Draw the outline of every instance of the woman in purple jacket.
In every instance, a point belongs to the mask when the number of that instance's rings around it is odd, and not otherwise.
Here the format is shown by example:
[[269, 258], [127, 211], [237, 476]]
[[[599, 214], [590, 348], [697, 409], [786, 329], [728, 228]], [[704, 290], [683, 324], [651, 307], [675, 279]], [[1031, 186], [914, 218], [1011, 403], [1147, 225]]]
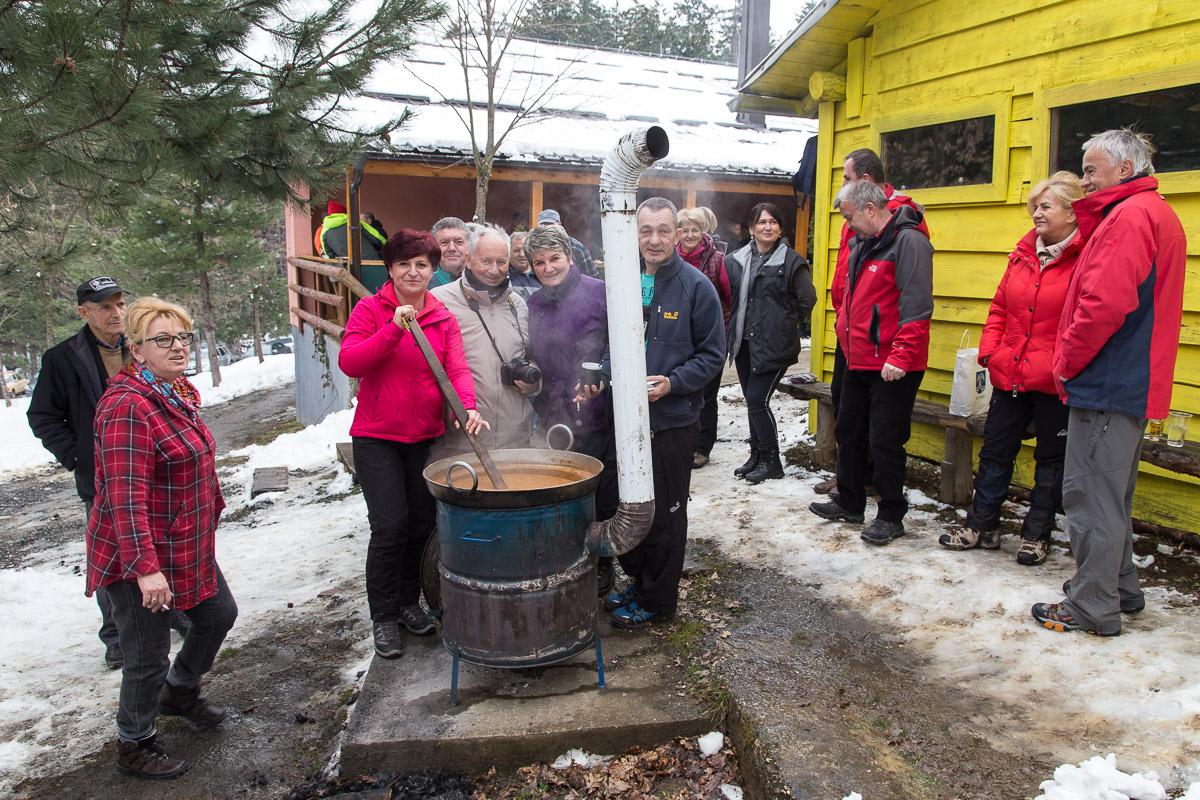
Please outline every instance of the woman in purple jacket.
[[[596, 495], [596, 517], [603, 521], [616, 512], [618, 497], [611, 401], [601, 369], [608, 345], [605, 283], [584, 275], [571, 262], [570, 238], [560, 225], [536, 227], [525, 240], [524, 251], [542, 287], [529, 297], [530, 357], [542, 370], [543, 384], [540, 394], [532, 398], [537, 417], [538, 438], [544, 438], [551, 427], [561, 423], [569, 427], [574, 436], [573, 450], [600, 460], [604, 465]], [[612, 579], [612, 560], [605, 558], [600, 561], [599, 592], [606, 594]]]

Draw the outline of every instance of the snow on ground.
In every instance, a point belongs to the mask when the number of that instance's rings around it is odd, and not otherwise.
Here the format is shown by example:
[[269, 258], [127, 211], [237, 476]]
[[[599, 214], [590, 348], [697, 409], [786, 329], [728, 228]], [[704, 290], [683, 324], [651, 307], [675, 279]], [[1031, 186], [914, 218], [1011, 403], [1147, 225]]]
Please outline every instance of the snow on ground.
[[[229, 506], [218, 533], [218, 560], [239, 605], [239, 618], [226, 643], [231, 646], [253, 639], [269, 629], [276, 614], [303, 614], [321, 591], [361, 574], [367, 538], [365, 508], [360, 494], [345, 495], [351, 488], [349, 476], [336, 464], [333, 443], [347, 440], [352, 411], [329, 416], [322, 424], [280, 437], [268, 445], [248, 447], [230, 454], [247, 457], [247, 462], [222, 472], [221, 481]], [[0, 666], [0, 794], [24, 776], [64, 769], [80, 757], [100, 749], [111, 737], [121, 673], [105, 671], [101, 665], [102, 650], [96, 634], [100, 618], [94, 601], [82, 594], [83, 544], [81, 540], [35, 554], [24, 569], [0, 570], [0, 619], [4, 619]], [[232, 523], [228, 518], [247, 505], [248, 485], [254, 466], [286, 465], [292, 469], [289, 491], [255, 497], [255, 514]], [[348, 677], [368, 658], [368, 642], [346, 654]]]
[[[267, 355], [262, 365], [252, 356], [221, 368], [222, 382], [218, 388], [212, 389], [211, 372], [203, 372], [190, 379], [200, 392], [203, 404], [207, 406], [215, 405], [258, 390], [277, 387], [294, 382], [294, 354]], [[4, 434], [0, 446], [0, 480], [8, 473], [22, 472], [54, 462], [54, 458], [34, 435], [29, 427], [26, 415], [30, 401], [29, 397], [15, 398], [11, 407], [0, 404], [0, 429]]]
[[[1006, 535], [1002, 551], [950, 552], [935, 543], [945, 524], [938, 517], [938, 504], [914, 491], [909, 495], [918, 505], [906, 517], [907, 536], [882, 549], [862, 543], [858, 526], [823, 521], [806, 510], [816, 496], [811, 487], [826, 476], [789, 467], [787, 478], [752, 486], [733, 478], [730, 472], [746, 458], [747, 415], [737, 386], [722, 389], [722, 398], [738, 398], [738, 404], [721, 403], [719, 441], [708, 467], [693, 472], [690, 534], [714, 542], [728, 555], [753, 565], [772, 567], [789, 573], [829, 600], [860, 613], [895, 634], [896, 647], [911, 647], [945, 683], [947, 692], [969, 691], [983, 699], [972, 722], [999, 746], [1016, 752], [1035, 747], [1060, 763], [1115, 752], [1123, 766], [1153, 770], [1181, 785], [1181, 770], [1200, 760], [1200, 686], [1195, 672], [1200, 656], [1194, 607], [1189, 597], [1158, 587], [1147, 589], [1147, 610], [1124, 620], [1124, 635], [1114, 638], [1059, 634], [1037, 627], [1028, 611], [1034, 602], [1061, 600], [1061, 583], [1073, 575], [1073, 560], [1059, 548], [1042, 567], [1026, 568], [1015, 563], [1016, 542]], [[804, 436], [807, 404], [778, 393], [773, 404], [786, 448]]]

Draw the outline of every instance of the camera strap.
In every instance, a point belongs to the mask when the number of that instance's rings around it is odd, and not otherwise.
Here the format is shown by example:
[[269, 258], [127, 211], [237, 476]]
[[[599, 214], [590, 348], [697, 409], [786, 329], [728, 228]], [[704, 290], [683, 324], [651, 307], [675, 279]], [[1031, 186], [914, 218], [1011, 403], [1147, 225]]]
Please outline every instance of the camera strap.
[[[480, 310], [478, 299], [467, 297], [465, 287], [461, 287], [468, 306], [477, 316], [501, 364], [508, 363], [500, 351], [487, 323]], [[518, 315], [510, 293], [506, 299], [524, 352], [528, 353], [528, 342], [520, 325]]]

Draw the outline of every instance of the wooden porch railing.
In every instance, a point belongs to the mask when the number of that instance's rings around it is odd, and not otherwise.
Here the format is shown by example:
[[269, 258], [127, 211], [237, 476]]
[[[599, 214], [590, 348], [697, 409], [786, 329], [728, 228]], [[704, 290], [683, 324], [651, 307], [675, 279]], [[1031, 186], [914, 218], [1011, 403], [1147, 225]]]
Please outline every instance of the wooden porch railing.
[[297, 269], [306, 271], [316, 276], [317, 287], [304, 286], [294, 282], [289, 282], [289, 288], [297, 294], [316, 300], [317, 314], [292, 304], [289, 309], [297, 318], [340, 341], [343, 335], [350, 310], [356, 300], [367, 297], [371, 294], [366, 288], [348, 269], [346, 259], [322, 259], [314, 257], [289, 257], [288, 262]]

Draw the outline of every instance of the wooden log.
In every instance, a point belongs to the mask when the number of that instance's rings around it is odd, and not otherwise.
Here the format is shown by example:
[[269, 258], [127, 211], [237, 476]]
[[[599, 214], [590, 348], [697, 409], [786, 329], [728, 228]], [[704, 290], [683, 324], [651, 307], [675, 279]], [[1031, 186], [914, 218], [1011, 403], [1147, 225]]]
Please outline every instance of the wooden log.
[[288, 469], [284, 467], [263, 467], [254, 469], [250, 494], [251, 498], [263, 493], [284, 491], [288, 490], [289, 480]]
[[333, 337], [340, 342], [341, 338], [344, 333], [344, 329], [339, 327], [333, 323], [315, 315], [296, 306], [290, 308], [292, 314], [316, 328]]
[[1167, 470], [1193, 476], [1200, 477], [1200, 444], [1191, 441], [1185, 442], [1183, 447], [1172, 447], [1163, 442], [1147, 442], [1142, 443], [1141, 460]]
[[369, 297], [372, 293], [343, 266], [338, 266], [333, 263], [318, 261], [309, 258], [289, 257], [287, 261], [294, 266], [329, 278], [347, 287], [360, 298]]
[[310, 297], [332, 306], [339, 308], [344, 308], [346, 299], [338, 295], [307, 287], [294, 283], [289, 283], [289, 288], [299, 294]]
[[944, 458], [941, 464], [941, 502], [963, 507], [970, 502], [972, 489], [972, 437], [968, 432], [954, 428], [946, 428]]
[[820, 468], [830, 470], [836, 469], [837, 453], [837, 445], [835, 435], [835, 423], [833, 406], [831, 400], [818, 400], [817, 410], [816, 446], [814, 452], [814, 464]]
[[846, 81], [845, 77], [832, 72], [818, 71], [811, 74], [809, 81], [809, 95], [818, 102], [845, 101], [846, 97]]
[[340, 442], [335, 444], [335, 448], [338, 460], [340, 461], [352, 477], [354, 483], [358, 482], [353, 456], [352, 446], [352, 442]]

